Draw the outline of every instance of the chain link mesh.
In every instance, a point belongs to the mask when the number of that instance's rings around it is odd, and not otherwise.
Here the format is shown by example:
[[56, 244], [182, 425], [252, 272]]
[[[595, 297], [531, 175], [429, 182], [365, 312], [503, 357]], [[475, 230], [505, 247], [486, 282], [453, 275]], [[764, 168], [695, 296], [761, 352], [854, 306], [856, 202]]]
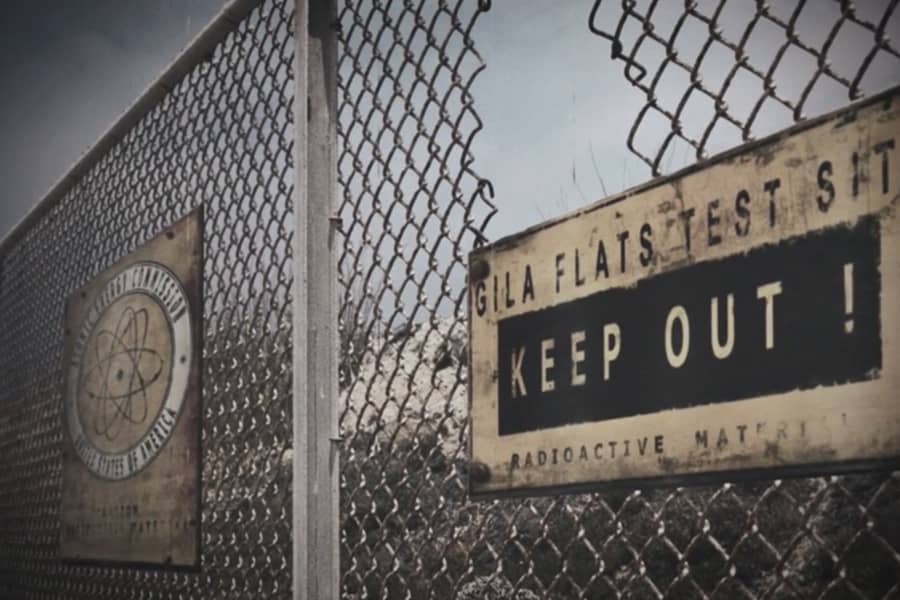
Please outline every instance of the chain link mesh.
[[[471, 31], [491, 3], [462, 0], [386, 2], [345, 0], [339, 14], [339, 174], [343, 248], [339, 261], [341, 290], [341, 430], [345, 440], [341, 481], [341, 587], [345, 598], [797, 598], [892, 598], [900, 593], [900, 473], [889, 473], [768, 481], [700, 487], [474, 502], [466, 499], [467, 386], [464, 253], [483, 241], [483, 230], [494, 213], [492, 185], [474, 170], [470, 143], [482, 126], [471, 96], [472, 82], [483, 69]], [[676, 138], [689, 145], [699, 159], [709, 147], [728, 147], [757, 133], [770, 104], [788, 111], [782, 126], [801, 119], [822, 85], [841, 88], [844, 99], [858, 97], [873, 62], [898, 56], [884, 32], [898, 2], [880, 3], [875, 21], [861, 17], [849, 3], [794, 2], [783, 18], [787, 4], [743, 3], [750, 16], [736, 42], [721, 32], [737, 2], [626, 2], [585, 6], [586, 28], [613, 41], [613, 59], [625, 61], [625, 78], [647, 97], [628, 139], [629, 147], [659, 174]], [[755, 30], [780, 26], [783, 36], [763, 67], [745, 51]], [[856, 69], [847, 75], [828, 62], [842, 30], [860, 28], [865, 44], [844, 45], [838, 56]], [[735, 60], [719, 86], [703, 82], [705, 55]], [[698, 58], [690, 62], [674, 47], [690, 21], [699, 21], [704, 35], [691, 34]], [[799, 29], [800, 16], [816, 12], [828, 35], [809, 42]], [[773, 84], [789, 63], [792, 78], [809, 73], [793, 94]], [[732, 87], [750, 99], [741, 114], [724, 102]], [[685, 117], [696, 98], [712, 105], [709, 118]], [[659, 83], [669, 70], [688, 74], [684, 88]], [[664, 7], [676, 12], [665, 35], [658, 18]], [[636, 144], [641, 127], [650, 127], [649, 151]], [[755, 77], [760, 93], [737, 80]], [[662, 125], [650, 126], [651, 115], [662, 116]], [[809, 60], [792, 63], [795, 51]], [[608, 19], [607, 7], [620, 13]]]
[[[288, 598], [291, 586], [290, 467], [284, 456], [291, 446], [291, 306], [293, 211], [293, 1], [268, 0], [256, 8], [108, 152], [75, 181], [58, 202], [0, 255], [0, 526], [0, 598], [109, 598]], [[120, 568], [68, 564], [58, 561], [62, 443], [61, 395], [64, 303], [72, 291], [199, 205], [204, 209], [202, 447], [201, 568], [197, 571]]]
[[678, 142], [688, 145], [698, 160], [706, 157], [710, 149], [721, 150], [804, 119], [807, 111], [821, 112], [822, 108], [839, 108], [831, 100], [840, 98], [841, 104], [860, 98], [866, 90], [874, 92], [900, 82], [900, 52], [887, 33], [900, 33], [900, 15], [897, 0], [852, 2], [848, 0], [767, 2], [760, 0], [742, 3], [726, 0], [686, 1], [683, 6], [652, 0], [594, 1], [589, 18], [590, 31], [610, 42], [610, 58], [624, 62], [624, 77], [646, 100], [636, 117], [627, 139], [628, 148], [651, 167], [654, 176], [668, 170], [665, 165]]
[[[0, 453], [0, 596], [17, 598], [276, 598], [290, 595], [291, 256], [293, 171], [291, 2], [266, 2], [258, 8], [121, 141], [78, 180], [55, 206], [0, 256]], [[339, 264], [341, 290], [341, 429], [345, 440], [341, 484], [341, 587], [346, 598], [691, 598], [896, 597], [900, 590], [900, 474], [876, 474], [485, 502], [466, 500], [466, 407], [465, 253], [480, 242], [494, 212], [492, 186], [473, 169], [472, 140], [482, 127], [470, 89], [484, 66], [471, 33], [490, 1], [345, 1], [339, 14], [339, 175], [343, 246]], [[57, 561], [62, 432], [60, 394], [63, 302], [71, 291], [200, 204], [205, 209], [202, 567], [199, 573], [67, 565]], [[805, 40], [797, 23], [819, 3], [797, 2], [787, 13], [757, 1], [742, 35], [735, 39], [723, 34], [729, 2], [687, 2], [667, 35], [653, 18], [658, 2], [604, 4], [597, 0], [587, 19], [591, 31], [612, 41], [613, 59], [625, 61], [625, 77], [648, 98], [629, 135], [628, 146], [658, 174], [676, 139], [688, 144], [699, 158], [716, 145], [745, 140], [756, 134], [770, 104], [799, 121], [822, 85], [836, 86], [855, 99], [874, 63], [899, 56], [886, 35], [898, 2], [879, 3], [877, 18], [862, 17], [849, 2], [840, 2], [825, 40]], [[846, 73], [828, 63], [841, 30], [869, 32], [869, 43], [855, 48], [856, 68]], [[780, 66], [795, 52], [807, 56], [810, 76], [793, 95], [776, 87]], [[786, 37], [762, 67], [746, 50], [754, 30], [778, 26]], [[761, 89], [743, 114], [729, 108], [726, 99], [741, 77], [754, 78]], [[695, 20], [707, 29], [693, 63], [676, 51], [678, 36]], [[704, 57], [727, 53], [736, 57], [720, 86], [703, 83]], [[644, 149], [636, 143], [654, 115], [663, 119], [662, 136]], [[689, 81], [679, 93], [659, 83], [670, 70], [686, 73]], [[696, 97], [713, 104], [709, 119], [686, 118]], [[662, 53], [655, 63], [640, 49], [654, 47]], [[602, 17], [609, 6], [621, 11], [615, 20]]]

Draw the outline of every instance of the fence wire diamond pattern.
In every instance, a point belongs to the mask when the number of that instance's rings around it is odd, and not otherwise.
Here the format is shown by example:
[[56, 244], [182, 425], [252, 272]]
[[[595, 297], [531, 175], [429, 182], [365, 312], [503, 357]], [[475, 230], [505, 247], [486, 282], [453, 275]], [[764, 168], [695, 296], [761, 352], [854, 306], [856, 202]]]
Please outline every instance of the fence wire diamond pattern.
[[[267, 2], [257, 7], [107, 153], [75, 180], [55, 205], [0, 256], [0, 476], [0, 597], [45, 599], [206, 598], [291, 598], [290, 466], [282, 459], [291, 444], [291, 306], [293, 211], [293, 2]], [[63, 443], [61, 381], [64, 301], [72, 291], [199, 205], [204, 213], [203, 305], [205, 329], [203, 338], [201, 565], [198, 572], [63, 564], [58, 559], [61, 453]]]
[[[494, 212], [492, 186], [474, 170], [470, 142], [482, 127], [469, 88], [483, 68], [472, 33], [491, 3], [443, 0], [439, 2], [344, 2], [339, 18], [339, 175], [343, 246], [339, 264], [341, 289], [341, 429], [345, 440], [341, 484], [341, 585], [346, 598], [889, 598], [900, 594], [900, 478], [896, 473], [789, 480], [475, 503], [466, 499], [466, 359], [464, 254], [483, 240], [483, 231]], [[586, 7], [586, 28], [613, 42], [612, 58], [625, 62], [625, 78], [647, 96], [627, 143], [657, 173], [675, 137], [690, 145], [698, 158], [715, 142], [734, 144], [751, 137], [768, 101], [788, 110], [787, 124], [801, 118], [821, 79], [843, 87], [846, 99], [859, 96], [866, 71], [878, 54], [898, 55], [884, 33], [897, 2], [885, 3], [880, 21], [866, 21], [845, 1], [823, 46], [805, 43], [795, 24], [811, 3], [798, 2], [790, 14], [759, 1], [752, 6], [743, 39], [730, 42], [717, 27], [728, 1], [679, 3], [671, 37], [663, 36], [653, 14], [664, 3], [627, 1]], [[842, 27], [852, 23], [871, 33], [872, 43], [856, 50], [862, 63], [856, 74], [844, 75], [824, 59]], [[785, 95], [772, 82], [780, 63], [794, 48], [813, 57], [809, 78], [796, 96]], [[783, 28], [786, 34], [769, 66], [755, 65], [741, 47], [762, 21]], [[742, 70], [759, 80], [761, 91], [744, 116], [731, 112], [722, 98]], [[708, 31], [694, 65], [677, 56], [672, 41], [688, 19], [699, 21]], [[721, 52], [719, 45], [735, 55], [735, 64], [718, 89], [703, 83], [703, 53]], [[708, 97], [714, 109], [695, 136], [681, 125], [683, 108], [696, 96]], [[645, 151], [635, 147], [636, 132], [653, 111], [664, 118], [663, 135]], [[688, 84], [680, 96], [662, 96], [656, 84], [668, 68], [688, 72]], [[659, 62], [646, 62], [641, 46], [660, 45]], [[618, 20], [603, 19], [609, 7], [619, 11]], [[731, 139], [719, 132], [724, 125], [733, 128]]]
[[[267, 0], [106, 154], [74, 182], [58, 203], [0, 255], [0, 453], [0, 596], [19, 598], [277, 598], [290, 596], [291, 534], [291, 329], [293, 149], [292, 3]], [[475, 47], [477, 21], [491, 11], [489, 0], [346, 0], [335, 25], [341, 45], [338, 72], [341, 357], [341, 588], [346, 598], [887, 598], [900, 596], [900, 473], [888, 473], [478, 502], [466, 498], [466, 252], [482, 242], [494, 211], [492, 184], [475, 170], [471, 143], [483, 126], [470, 90], [485, 66]], [[205, 211], [203, 557], [200, 572], [131, 570], [58, 563], [56, 541], [59, 525], [61, 328], [64, 297], [92, 276], [200, 204]], [[887, 33], [895, 27], [897, 2], [859, 3], [754, 4], [742, 37], [724, 34], [732, 1], [680, 3], [669, 35], [654, 16], [663, 2], [595, 2], [585, 24], [625, 67], [625, 76], [645, 97], [627, 144], [658, 174], [677, 139], [702, 156], [708, 149], [753, 137], [771, 104], [797, 121], [812, 106], [820, 85], [840, 88], [849, 100], [866, 89], [866, 74], [899, 56]], [[697, 25], [704, 31], [698, 53], [732, 52], [736, 60], [719, 85], [704, 83], [705, 65], [676, 53], [678, 30]], [[756, 30], [777, 27], [785, 34], [768, 63], [760, 65], [746, 49]], [[806, 55], [809, 75], [792, 94], [776, 86], [780, 66]], [[742, 76], [756, 81], [761, 90], [743, 113], [729, 108], [728, 92]], [[850, 72], [833, 63], [842, 30], [870, 40], [849, 53], [859, 59]], [[831, 14], [827, 37], [809, 41], [798, 24], [815, 9]], [[688, 83], [672, 97], [658, 83], [672, 70], [686, 73]], [[662, 138], [639, 146], [652, 114], [663, 120]], [[708, 119], [686, 118], [697, 97], [712, 107]], [[640, 49], [652, 47], [660, 58], [652, 61]]]
[[[766, 121], [776, 124], [776, 129], [806, 118], [808, 109], [819, 113], [834, 97], [846, 103], [900, 82], [900, 50], [888, 33], [900, 34], [900, 17], [897, 0], [852, 2], [845, 0], [766, 2], [762, 0], [742, 3], [728, 0], [691, 0], [684, 2], [594, 0], [589, 19], [590, 31], [609, 41], [610, 58], [624, 63], [624, 78], [644, 96], [645, 103], [637, 114], [627, 140], [628, 148], [650, 166], [654, 175], [664, 172], [677, 140], [689, 146], [698, 160], [707, 157], [711, 146], [719, 151], [773, 129]], [[887, 81], [877, 76], [889, 73]]]

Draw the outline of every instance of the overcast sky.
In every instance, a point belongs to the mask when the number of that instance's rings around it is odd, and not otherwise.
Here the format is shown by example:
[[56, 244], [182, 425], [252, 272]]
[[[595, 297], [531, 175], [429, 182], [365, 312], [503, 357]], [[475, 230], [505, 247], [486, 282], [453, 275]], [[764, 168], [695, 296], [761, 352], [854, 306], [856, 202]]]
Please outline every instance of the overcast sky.
[[0, 239], [4, 236], [134, 101], [226, 2], [221, 0], [30, 0], [21, 2], [5, 2], [0, 23], [0, 207]]
[[[587, 29], [592, 0], [497, 0], [475, 29], [476, 44], [488, 66], [473, 88], [476, 107], [486, 125], [473, 146], [476, 171], [493, 182], [500, 211], [490, 227], [489, 237], [496, 238], [647, 180], [650, 170], [626, 149], [625, 140], [644, 98], [623, 78], [623, 62], [609, 60], [609, 43]], [[152, 81], [223, 5], [225, 0], [32, 0], [7, 4], [0, 27], [0, 237], [4, 236]], [[871, 46], [871, 34], [849, 30], [836, 42], [829, 60], [852, 78], [860, 59]], [[836, 2], [809, 2], [797, 30], [812, 45], [820, 45], [835, 18]], [[761, 27], [748, 44], [750, 56], [764, 64], [785, 37], [778, 27]], [[897, 83], [900, 74], [897, 60], [877, 60], [863, 86], [870, 93]], [[727, 36], [737, 39], [754, 10], [752, 2], [732, 3], [721, 22]], [[802, 85], [811, 70], [809, 60], [789, 57], [777, 75], [783, 90]], [[844, 89], [826, 86], [811, 98], [808, 113], [815, 114], [847, 103]], [[790, 115], [784, 109], [762, 114], [755, 132], [760, 135], [790, 124]], [[722, 75], [734, 59], [730, 52], [720, 52], [703, 67], [706, 80]], [[727, 101], [740, 112], [756, 99], [756, 91], [738, 83]], [[862, 16], [878, 16], [884, 5], [880, 0], [861, 0], [855, 3]], [[694, 161], [689, 149], [681, 145], [666, 164], [671, 169]], [[678, 100], [685, 82], [664, 80], [661, 97]], [[679, 2], [660, 3], [658, 22], [672, 21]], [[679, 43], [685, 53], [706, 35], [700, 30], [683, 35]], [[648, 127], [638, 139], [652, 148], [665, 132]], [[733, 133], [713, 140], [712, 151], [721, 150], [738, 141]], [[895, 15], [887, 34], [900, 40], [900, 15]], [[773, 3], [773, 10], [788, 14], [795, 2]], [[702, 116], [688, 113], [687, 126], [705, 123]], [[614, 11], [617, 1], [603, 4]]]

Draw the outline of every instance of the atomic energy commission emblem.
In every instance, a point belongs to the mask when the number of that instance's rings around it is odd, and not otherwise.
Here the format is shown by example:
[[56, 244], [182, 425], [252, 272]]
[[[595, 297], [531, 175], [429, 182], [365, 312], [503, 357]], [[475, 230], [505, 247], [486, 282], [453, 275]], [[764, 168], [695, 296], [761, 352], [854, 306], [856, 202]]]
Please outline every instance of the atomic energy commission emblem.
[[202, 245], [201, 213], [195, 212], [165, 229], [141, 247], [109, 267], [70, 295], [66, 306], [62, 420], [66, 434], [63, 455], [60, 555], [67, 560], [140, 563], [180, 566], [196, 566], [200, 547], [200, 361]]
[[92, 473], [104, 479], [118, 480], [129, 477], [142, 470], [156, 457], [169, 439], [180, 414], [188, 381], [192, 357], [191, 318], [187, 296], [179, 280], [164, 266], [151, 262], [139, 262], [123, 270], [107, 283], [91, 305], [78, 333], [68, 369], [67, 426], [78, 456]]

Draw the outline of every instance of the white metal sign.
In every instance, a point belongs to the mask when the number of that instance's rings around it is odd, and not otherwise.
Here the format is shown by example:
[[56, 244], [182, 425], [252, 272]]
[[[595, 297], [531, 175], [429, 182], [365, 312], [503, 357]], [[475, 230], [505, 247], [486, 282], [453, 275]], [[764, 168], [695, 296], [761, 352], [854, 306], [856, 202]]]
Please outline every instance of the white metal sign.
[[895, 90], [865, 103], [800, 126], [477, 250], [470, 255], [471, 415], [471, 491], [476, 494], [651, 480], [714, 479], [774, 469], [782, 473], [826, 472], [894, 462], [900, 457], [900, 294], [900, 156], [900, 97]]

